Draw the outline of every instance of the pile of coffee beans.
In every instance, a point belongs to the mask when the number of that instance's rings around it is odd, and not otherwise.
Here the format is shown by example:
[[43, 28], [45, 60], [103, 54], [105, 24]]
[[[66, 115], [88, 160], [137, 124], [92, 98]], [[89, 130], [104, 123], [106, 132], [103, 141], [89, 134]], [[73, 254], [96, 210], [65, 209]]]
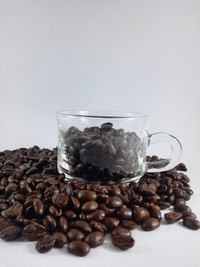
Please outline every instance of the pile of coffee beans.
[[[101, 180], [102, 181], [118, 181], [124, 178], [137, 176], [142, 171], [143, 159], [146, 152], [146, 139], [143, 140], [139, 138], [135, 132], [125, 132], [124, 129], [117, 129], [113, 128], [113, 123], [107, 122], [98, 127], [99, 126], [87, 127], [82, 131], [73, 126], [66, 131], [61, 132], [62, 137], [60, 138], [61, 146], [65, 150], [61, 152], [65, 155], [65, 163], [59, 167], [72, 176], [76, 176], [89, 181]], [[66, 163], [68, 167], [65, 167]]]
[[194, 192], [190, 188], [188, 175], [182, 173], [187, 170], [184, 164], [180, 163], [177, 167], [170, 171], [159, 173], [147, 173], [137, 182], [131, 182], [127, 184], [115, 184], [111, 182], [105, 186], [97, 182], [86, 183], [73, 180], [67, 181], [64, 175], [57, 172], [57, 149], [41, 149], [37, 146], [28, 149], [22, 148], [11, 151], [7, 150], [0, 152], [0, 237], [7, 241], [15, 240], [23, 236], [23, 239], [34, 241], [36, 249], [39, 253], [44, 253], [54, 248], [61, 248], [66, 246], [68, 252], [78, 256], [86, 256], [92, 248], [96, 248], [104, 243], [106, 233], [110, 235], [113, 246], [121, 250], [127, 250], [135, 245], [134, 230], [139, 227], [145, 231], [151, 231], [157, 229], [162, 223], [161, 210], [171, 207], [175, 210], [166, 212], [163, 219], [170, 224], [181, 221], [184, 226], [195, 231], [200, 228], [200, 223], [191, 209], [186, 203]]

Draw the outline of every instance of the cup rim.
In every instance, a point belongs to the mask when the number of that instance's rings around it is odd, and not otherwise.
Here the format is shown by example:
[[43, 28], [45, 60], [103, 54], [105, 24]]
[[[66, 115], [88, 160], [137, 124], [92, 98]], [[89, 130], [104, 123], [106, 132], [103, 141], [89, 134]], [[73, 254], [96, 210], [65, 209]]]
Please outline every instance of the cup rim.
[[59, 116], [79, 117], [97, 118], [101, 118], [120, 119], [130, 119], [148, 118], [149, 116], [148, 114], [140, 112], [119, 111], [115, 110], [61, 110], [63, 111], [58, 111], [57, 114]]

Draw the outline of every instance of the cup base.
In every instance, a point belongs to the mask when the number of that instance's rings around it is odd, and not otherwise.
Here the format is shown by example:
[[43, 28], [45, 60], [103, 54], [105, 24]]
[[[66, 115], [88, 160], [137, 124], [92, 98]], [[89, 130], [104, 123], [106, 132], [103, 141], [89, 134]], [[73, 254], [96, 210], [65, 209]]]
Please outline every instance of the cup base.
[[145, 173], [145, 171], [139, 172], [141, 173], [133, 177], [124, 177], [120, 179], [117, 180], [105, 178], [106, 179], [101, 179], [93, 180], [85, 178], [80, 177], [75, 175], [70, 174], [69, 171], [62, 166], [58, 164], [57, 167], [59, 173], [63, 173], [64, 174], [66, 179], [69, 180], [75, 180], [86, 183], [88, 184], [97, 182], [103, 185], [110, 184], [131, 183], [129, 182], [138, 181]]

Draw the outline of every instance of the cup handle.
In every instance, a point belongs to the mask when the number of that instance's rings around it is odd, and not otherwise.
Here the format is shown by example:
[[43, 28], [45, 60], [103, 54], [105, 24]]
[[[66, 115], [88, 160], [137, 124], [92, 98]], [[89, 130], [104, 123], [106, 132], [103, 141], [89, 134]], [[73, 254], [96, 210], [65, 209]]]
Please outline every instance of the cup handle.
[[158, 133], [150, 134], [149, 137], [149, 142], [148, 144], [149, 146], [153, 144], [160, 143], [168, 143], [171, 149], [171, 152], [169, 156], [164, 159], [160, 159], [153, 161], [148, 161], [147, 159], [147, 172], [156, 172], [167, 171], [174, 168], [179, 162], [182, 152], [182, 146], [180, 142], [177, 138], [170, 134], [163, 132], [156, 132]]

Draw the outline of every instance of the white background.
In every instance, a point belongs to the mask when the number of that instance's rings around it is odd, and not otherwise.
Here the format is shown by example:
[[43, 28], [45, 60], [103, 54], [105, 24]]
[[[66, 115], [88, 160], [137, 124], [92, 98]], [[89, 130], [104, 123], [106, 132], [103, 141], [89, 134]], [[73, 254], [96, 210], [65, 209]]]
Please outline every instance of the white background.
[[[43, 147], [53, 147], [57, 145], [56, 111], [66, 109], [99, 109], [141, 111], [151, 115], [150, 131], [168, 131], [179, 138], [184, 148], [182, 160], [188, 165], [192, 188], [196, 191], [190, 203], [196, 213], [200, 215], [200, 194], [199, 169], [200, 129], [199, 124], [200, 104], [200, 0], [195, 0], [131, 0], [28, 0], [0, 0], [0, 150], [10, 149], [37, 144]], [[95, 250], [86, 258], [82, 259], [73, 257], [63, 252], [55, 251], [45, 255], [38, 255], [33, 248], [33, 244], [14, 243], [10, 244], [0, 243], [0, 266], [40, 266], [48, 265], [94, 266], [110, 265], [143, 266], [147, 263], [151, 266], [200, 266], [200, 257], [198, 253], [200, 245], [200, 233], [191, 231], [177, 225], [171, 226], [164, 225], [156, 231], [151, 233], [135, 232], [136, 245], [134, 249], [120, 254], [106, 246]]]

